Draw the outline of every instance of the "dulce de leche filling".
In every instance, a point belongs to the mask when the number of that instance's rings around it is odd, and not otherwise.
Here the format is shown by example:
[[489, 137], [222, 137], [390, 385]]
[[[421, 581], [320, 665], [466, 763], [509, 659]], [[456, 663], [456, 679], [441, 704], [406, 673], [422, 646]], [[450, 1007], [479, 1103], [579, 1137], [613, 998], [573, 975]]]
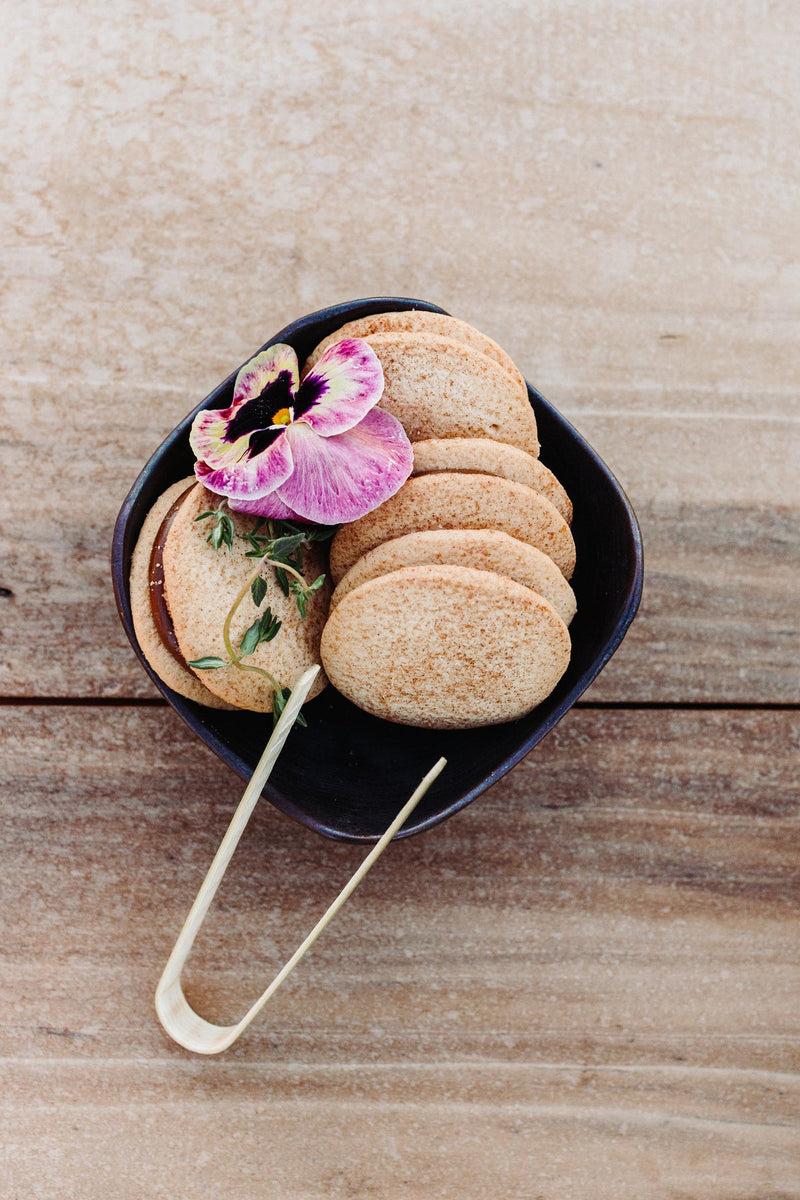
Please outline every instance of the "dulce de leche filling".
[[191, 484], [172, 504], [162, 521], [152, 546], [149, 565], [149, 589], [151, 612], [158, 635], [162, 643], [179, 664], [186, 668], [186, 661], [180, 650], [165, 593], [163, 556], [168, 535], [181, 504], [195, 485]]

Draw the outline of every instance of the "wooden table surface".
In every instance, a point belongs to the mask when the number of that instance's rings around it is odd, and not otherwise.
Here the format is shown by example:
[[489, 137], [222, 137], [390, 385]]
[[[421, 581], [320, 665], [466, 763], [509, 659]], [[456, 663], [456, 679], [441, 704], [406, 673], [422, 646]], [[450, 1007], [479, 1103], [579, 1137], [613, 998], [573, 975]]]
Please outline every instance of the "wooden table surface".
[[[0, 188], [3, 245], [0, 474], [0, 693], [4, 707], [0, 856], [0, 1194], [10, 1200], [337, 1198], [780, 1198], [800, 1196], [798, 837], [798, 431], [800, 10], [792, 2], [375, 0], [167, 5], [15, 2], [4, 25], [5, 167]], [[194, 403], [285, 321], [327, 303], [377, 292], [427, 297], [491, 333], [604, 455], [629, 491], [643, 525], [648, 573], [642, 612], [621, 651], [582, 702], [530, 758], [471, 808], [435, 831], [395, 846], [242, 1043], [218, 1060], [198, 1060], [169, 1043], [155, 1022], [151, 995], [171, 944], [240, 793], [240, 785], [159, 700], [122, 636], [111, 594], [107, 562], [113, 517], [146, 456]], [[305, 933], [364, 852], [326, 842], [263, 806], [248, 833], [188, 970], [189, 998], [213, 1019], [236, 1017]]]

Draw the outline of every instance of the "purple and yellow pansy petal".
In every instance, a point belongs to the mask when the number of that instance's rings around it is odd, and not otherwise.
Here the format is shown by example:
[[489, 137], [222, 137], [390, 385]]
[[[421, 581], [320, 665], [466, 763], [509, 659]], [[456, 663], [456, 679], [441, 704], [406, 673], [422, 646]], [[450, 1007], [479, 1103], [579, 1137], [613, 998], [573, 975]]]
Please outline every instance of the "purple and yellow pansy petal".
[[256, 516], [274, 520], [298, 520], [298, 515], [281, 500], [276, 491], [265, 496], [252, 500], [230, 500], [228, 506], [234, 512]]
[[241, 368], [236, 378], [232, 403], [228, 408], [202, 411], [194, 419], [190, 432], [190, 444], [196, 456], [210, 467], [222, 469], [238, 462], [251, 444], [252, 435], [257, 431], [268, 430], [273, 423], [275, 411], [285, 412], [286, 417], [277, 422], [284, 425], [291, 417], [291, 408], [298, 383], [298, 360], [291, 346], [279, 343], [258, 354]]
[[288, 389], [292, 392], [296, 391], [299, 381], [299, 367], [296, 353], [291, 346], [281, 343], [276, 343], [258, 354], [241, 367], [237, 375], [234, 386], [232, 409], [242, 403], [257, 396], [270, 384], [275, 382], [282, 373], [286, 373]]
[[411, 444], [398, 420], [380, 409], [372, 409], [358, 425], [336, 436], [320, 437], [305, 421], [295, 422], [284, 434], [291, 444], [294, 467], [292, 473], [278, 489], [277, 495], [302, 518], [321, 524], [336, 524], [356, 520], [382, 503], [398, 490], [410, 474], [413, 462]]
[[219, 467], [201, 461], [195, 462], [195, 476], [209, 490], [236, 500], [247, 500], [259, 498], [272, 492], [291, 475], [293, 468], [292, 449], [283, 431], [265, 448], [251, 458], [248, 452], [237, 462]]
[[204, 410], [197, 414], [191, 426], [189, 438], [192, 450], [198, 459], [215, 468], [223, 468], [236, 464], [245, 454], [249, 445], [250, 433], [235, 438], [231, 441], [227, 440], [231, 417], [236, 411], [236, 407], [222, 410]]
[[322, 356], [300, 385], [296, 396], [295, 419], [302, 419], [323, 437], [335, 436], [352, 428], [377, 404], [383, 393], [384, 380], [381, 364], [368, 342], [361, 339], [346, 339], [332, 345]]

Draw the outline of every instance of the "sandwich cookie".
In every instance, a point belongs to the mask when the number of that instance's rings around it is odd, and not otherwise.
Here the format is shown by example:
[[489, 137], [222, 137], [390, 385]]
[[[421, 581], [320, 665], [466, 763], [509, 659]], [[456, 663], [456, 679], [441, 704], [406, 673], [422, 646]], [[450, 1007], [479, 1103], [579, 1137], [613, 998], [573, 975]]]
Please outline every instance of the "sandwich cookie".
[[504, 532], [541, 550], [553, 560], [568, 580], [572, 576], [575, 564], [575, 545], [567, 522], [548, 499], [524, 485], [491, 475], [443, 472], [411, 477], [397, 493], [377, 509], [339, 530], [331, 544], [330, 566], [334, 582], [338, 583], [359, 558], [382, 543], [409, 533], [425, 530], [492, 529]]
[[577, 611], [574, 592], [555, 563], [543, 552], [526, 543], [497, 530], [454, 529], [450, 530], [429, 530], [407, 534], [383, 543], [369, 551], [348, 570], [335, 589], [331, 601], [332, 608], [357, 587], [370, 580], [407, 566], [426, 565], [453, 565], [494, 572], [507, 577], [539, 594], [550, 603], [567, 626]]
[[322, 663], [332, 683], [351, 701], [373, 715], [397, 723], [440, 729], [460, 729], [509, 721], [526, 714], [549, 695], [565, 671], [570, 659], [569, 631], [552, 606], [538, 594], [505, 576], [462, 566], [408, 566], [363, 583], [341, 599], [330, 615], [321, 640]]
[[373, 334], [402, 332], [407, 333], [419, 332], [439, 335], [465, 344], [487, 356], [507, 370], [525, 392], [526, 387], [521, 373], [507, 352], [488, 336], [466, 322], [448, 315], [422, 310], [409, 310], [374, 314], [351, 321], [326, 338], [314, 349], [306, 364], [306, 370], [314, 365], [329, 346], [342, 339], [349, 338], [369, 339]]
[[570, 524], [572, 517], [572, 504], [565, 490], [556, 477], [539, 459], [514, 446], [484, 438], [448, 438], [419, 441], [413, 445], [414, 461], [413, 474], [418, 475], [442, 471], [466, 471], [496, 475], [525, 485], [547, 497]]
[[[231, 513], [237, 529], [232, 548], [215, 549], [207, 543], [208, 525], [197, 517], [220, 500], [198, 484], [181, 504], [168, 535], [164, 550], [164, 590], [180, 652], [187, 663], [211, 656], [227, 659], [222, 630], [228, 611], [254, 569], [254, 560], [245, 556], [249, 545], [239, 536], [255, 529], [260, 522], [254, 517]], [[302, 672], [319, 661], [319, 642], [328, 607], [330, 588], [328, 582], [309, 599], [306, 619], [301, 618], [294, 595], [285, 596], [278, 585], [272, 568], [265, 564], [262, 573], [267, 585], [266, 599], [257, 609], [249, 592], [239, 605], [231, 625], [231, 642], [237, 648], [246, 630], [268, 606], [282, 625], [274, 639], [263, 643], [244, 659], [242, 667], [266, 669], [282, 687], [290, 687]], [[257, 671], [229, 666], [195, 672], [209, 691], [236, 708], [263, 712], [272, 710], [275, 689], [271, 680]], [[304, 549], [303, 574], [310, 583], [325, 571], [324, 559], [319, 546]], [[310, 699], [325, 687], [325, 679], [319, 677], [309, 695]]]
[[164, 620], [163, 597], [163, 544], [181, 500], [187, 498], [196, 483], [192, 476], [173, 485], [157, 499], [145, 518], [132, 556], [130, 576], [130, 596], [134, 629], [141, 650], [149, 664], [161, 680], [181, 696], [212, 707], [223, 708], [231, 707], [207, 689], [186, 665], [175, 641], [169, 615]]

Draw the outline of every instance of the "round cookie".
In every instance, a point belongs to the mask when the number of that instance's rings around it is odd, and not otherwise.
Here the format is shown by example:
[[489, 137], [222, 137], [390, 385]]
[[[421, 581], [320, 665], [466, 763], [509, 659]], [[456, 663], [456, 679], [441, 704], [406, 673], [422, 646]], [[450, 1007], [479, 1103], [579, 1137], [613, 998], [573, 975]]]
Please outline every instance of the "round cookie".
[[[181, 506], [166, 541], [164, 552], [165, 593], [179, 647], [187, 662], [209, 656], [227, 657], [222, 636], [223, 622], [232, 603], [254, 568], [254, 560], [246, 557], [247, 543], [235, 536], [232, 549], [214, 549], [207, 543], [208, 523], [195, 519], [219, 500], [198, 484]], [[266, 599], [257, 610], [249, 593], [242, 601], [232, 622], [231, 639], [235, 647], [258, 614], [268, 607], [283, 624], [275, 639], [261, 644], [244, 662], [269, 671], [283, 687], [291, 687], [302, 672], [319, 661], [319, 642], [328, 607], [330, 588], [328, 581], [309, 600], [307, 618], [301, 618], [293, 595], [283, 596], [270, 567], [263, 568], [268, 587]], [[229, 667], [196, 672], [207, 688], [234, 707], [263, 712], [272, 710], [274, 689], [270, 679], [255, 672]], [[309, 583], [326, 570], [321, 547], [313, 546], [305, 550], [303, 572]], [[244, 533], [256, 527], [257, 518], [232, 513], [237, 533]], [[326, 682], [320, 674], [308, 698], [320, 693]]]
[[129, 585], [133, 624], [139, 645], [146, 659], [161, 680], [181, 696], [211, 707], [230, 708], [227, 704], [207, 689], [191, 670], [181, 665], [166, 647], [160, 637], [152, 615], [150, 595], [150, 560], [152, 548], [163, 521], [175, 501], [196, 483], [192, 477], [174, 484], [157, 499], [145, 518], [132, 556]]
[[377, 509], [339, 530], [331, 543], [330, 567], [334, 582], [338, 583], [359, 558], [382, 543], [409, 533], [431, 529], [497, 529], [540, 549], [553, 560], [568, 580], [575, 567], [575, 545], [568, 525], [548, 499], [524, 485], [492, 475], [442, 472], [411, 477], [396, 494]]
[[525, 384], [521, 373], [507, 352], [489, 337], [468, 323], [449, 315], [431, 312], [427, 310], [408, 309], [403, 311], [372, 314], [349, 322], [323, 340], [312, 352], [306, 363], [306, 370], [314, 365], [329, 346], [344, 338], [357, 338], [366, 339], [376, 333], [405, 332], [410, 333], [419, 332], [435, 334], [465, 343], [502, 365], [525, 390]]
[[381, 362], [384, 376], [384, 390], [379, 406], [398, 419], [412, 442], [435, 437], [484, 437], [516, 445], [534, 455], [538, 455], [539, 449], [535, 415], [524, 384], [493, 359], [464, 343], [448, 337], [424, 333], [387, 332], [371, 335], [366, 339]]
[[548, 696], [570, 663], [570, 638], [566, 626], [550, 604], [531, 590], [497, 573], [456, 566], [413, 566], [372, 579], [347, 594], [331, 612], [321, 640], [322, 662], [332, 683], [352, 702], [377, 717], [398, 723], [438, 729], [459, 729], [501, 723], [523, 716]]
[[413, 445], [414, 461], [413, 474], [417, 475], [443, 471], [463, 471], [497, 475], [525, 485], [547, 497], [570, 524], [572, 517], [572, 504], [565, 490], [556, 477], [539, 459], [514, 446], [484, 438], [448, 438], [419, 441]]
[[428, 530], [407, 534], [383, 543], [369, 551], [350, 568], [335, 589], [331, 601], [331, 609], [357, 587], [370, 580], [407, 566], [426, 565], [454, 565], [495, 572], [535, 591], [551, 604], [567, 626], [575, 615], [576, 605], [574, 592], [555, 563], [543, 552], [528, 544], [497, 530], [454, 529], [450, 530]]

